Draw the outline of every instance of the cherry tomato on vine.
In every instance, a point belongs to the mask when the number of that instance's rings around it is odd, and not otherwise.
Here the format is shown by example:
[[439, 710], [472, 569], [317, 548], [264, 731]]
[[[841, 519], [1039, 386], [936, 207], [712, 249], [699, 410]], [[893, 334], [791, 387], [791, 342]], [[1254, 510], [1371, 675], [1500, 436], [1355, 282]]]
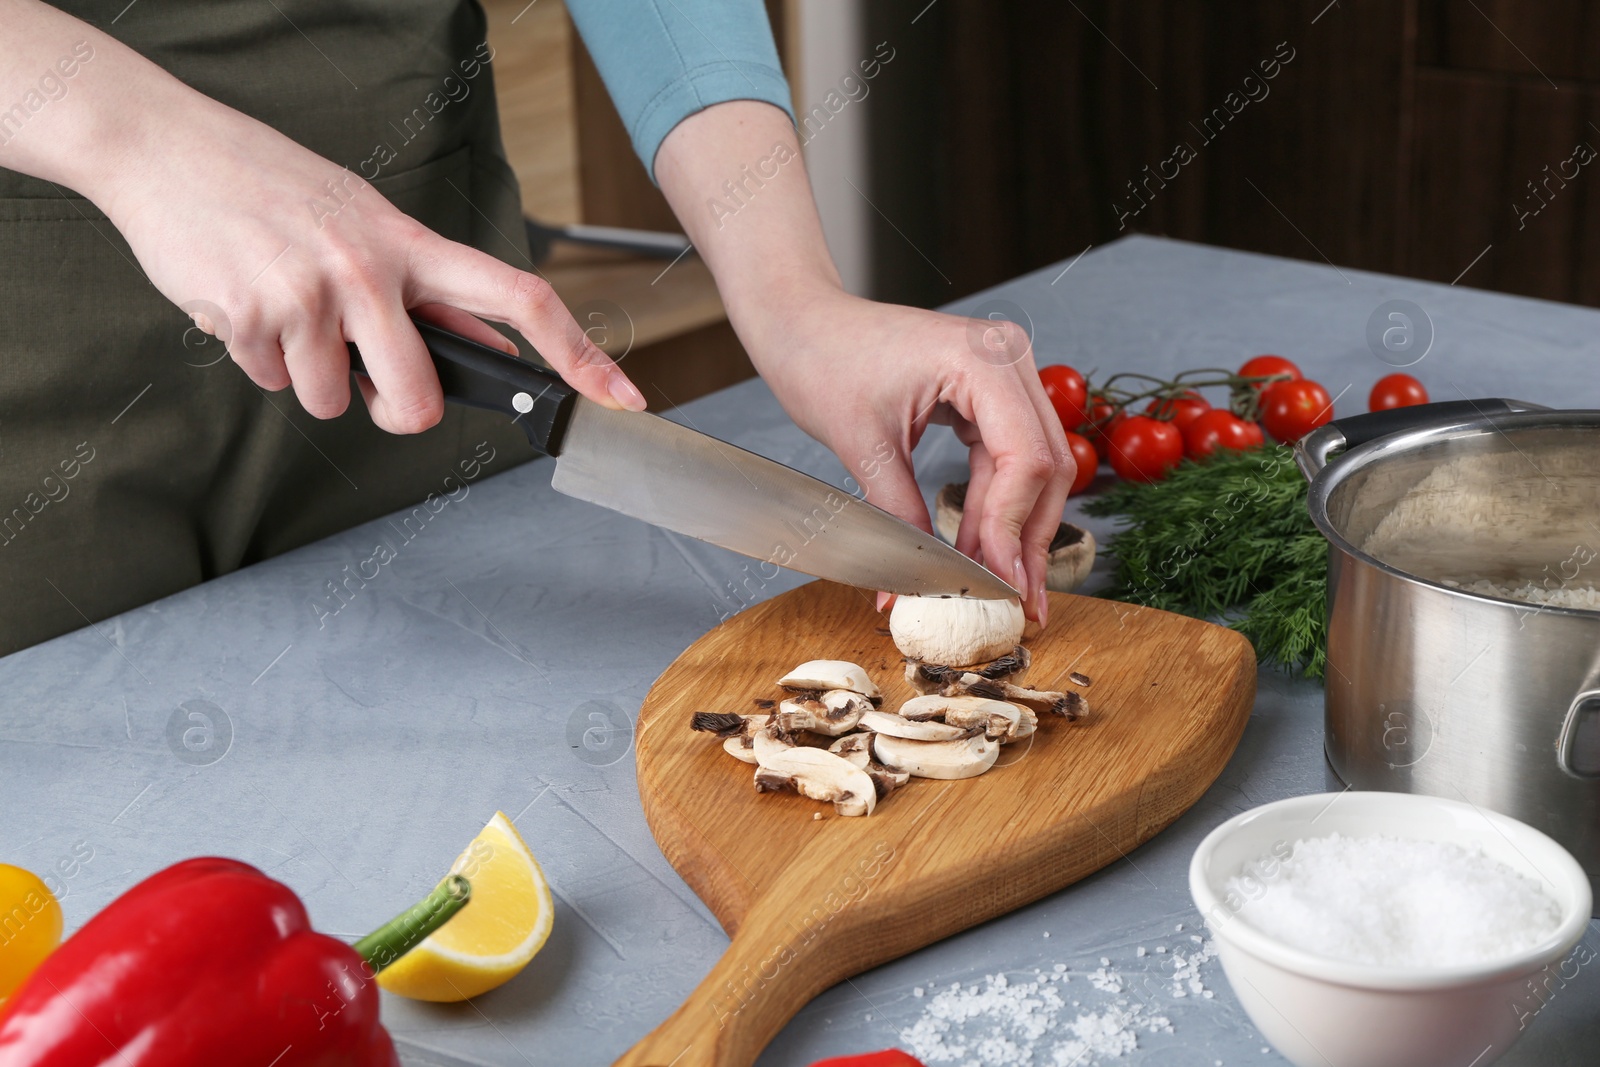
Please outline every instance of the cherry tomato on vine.
[[1396, 373], [1384, 377], [1375, 384], [1369, 396], [1369, 411], [1379, 411], [1429, 403], [1429, 397], [1426, 389], [1420, 381], [1408, 374]]
[[1181, 432], [1171, 424], [1143, 415], [1134, 415], [1126, 418], [1112, 427], [1109, 434], [1108, 452], [1110, 465], [1118, 475], [1130, 481], [1149, 482], [1161, 480], [1183, 457], [1183, 438]]
[[1194, 390], [1188, 390], [1182, 395], [1177, 397], [1153, 399], [1146, 408], [1146, 415], [1171, 422], [1181, 433], [1204, 412], [1212, 410], [1210, 403]]
[[1226, 410], [1212, 409], [1201, 414], [1183, 430], [1185, 456], [1201, 461], [1217, 450], [1241, 451], [1264, 446], [1264, 435], [1259, 425], [1241, 418]]
[[[1270, 375], [1289, 374], [1288, 381], [1300, 380], [1303, 376], [1298, 366], [1286, 358], [1275, 355], [1259, 355], [1248, 360], [1240, 367], [1238, 374], [1243, 377], [1261, 377]], [[1254, 386], [1258, 391], [1273, 384], [1282, 383], [1258, 383]]]
[[1076, 473], [1069, 491], [1069, 495], [1075, 495], [1087, 488], [1094, 478], [1100, 461], [1099, 455], [1093, 443], [1086, 437], [1076, 432], [1068, 431], [1065, 436], [1076, 464]]
[[1087, 411], [1084, 427], [1084, 434], [1092, 443], [1101, 444], [1106, 440], [1110, 430], [1127, 418], [1126, 412], [1118, 408], [1109, 401], [1102, 398], [1095, 398], [1091, 402]]
[[1261, 422], [1274, 439], [1285, 444], [1293, 443], [1311, 430], [1332, 420], [1332, 400], [1326, 389], [1317, 382], [1305, 380], [1292, 380], [1273, 384], [1263, 393], [1261, 399]]
[[1085, 379], [1075, 368], [1062, 364], [1040, 367], [1039, 375], [1045, 391], [1066, 430], [1075, 432], [1086, 420], [1087, 390]]

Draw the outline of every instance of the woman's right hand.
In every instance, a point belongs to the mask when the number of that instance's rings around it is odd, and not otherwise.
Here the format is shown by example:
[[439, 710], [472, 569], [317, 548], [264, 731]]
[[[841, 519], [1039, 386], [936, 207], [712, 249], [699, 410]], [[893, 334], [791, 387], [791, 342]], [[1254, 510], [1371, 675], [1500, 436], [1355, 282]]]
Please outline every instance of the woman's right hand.
[[[544, 279], [438, 235], [398, 210], [365, 181], [259, 122], [188, 88], [120, 43], [42, 3], [0, 2], [10, 41], [0, 48], [0, 59], [46, 56], [85, 38], [96, 52], [74, 78], [70, 96], [43, 111], [0, 151], [0, 164], [76, 188], [98, 204], [126, 239], [155, 287], [225, 342], [232, 359], [264, 390], [291, 386], [309, 414], [326, 419], [343, 413], [350, 402], [348, 340], [359, 346], [369, 378], [357, 379], [375, 424], [394, 433], [420, 433], [440, 420], [444, 399], [432, 362], [407, 312], [491, 346], [514, 352], [514, 346], [482, 320], [506, 323], [528, 339], [560, 375], [590, 399], [610, 407], [644, 408], [645, 399], [610, 358], [593, 345]], [[0, 64], [0, 74], [29, 69], [23, 63]]]

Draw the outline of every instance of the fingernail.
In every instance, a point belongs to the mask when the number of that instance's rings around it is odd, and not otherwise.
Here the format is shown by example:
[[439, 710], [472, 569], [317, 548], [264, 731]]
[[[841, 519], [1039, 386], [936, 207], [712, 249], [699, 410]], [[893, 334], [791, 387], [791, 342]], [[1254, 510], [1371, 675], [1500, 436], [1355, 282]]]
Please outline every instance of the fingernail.
[[892, 598], [892, 594], [880, 591], [876, 595], [876, 609], [880, 614], [884, 611], [889, 602]]
[[1029, 584], [1023, 563], [1019, 557], [1013, 563], [1011, 585], [1019, 591], [1019, 596], [1026, 600], [1026, 595], [1025, 591], [1029, 588]]
[[636, 411], [645, 410], [647, 403], [644, 396], [628, 379], [620, 370], [613, 369], [608, 376], [608, 390], [612, 398], [625, 409]]
[[1037, 587], [1035, 595], [1037, 610], [1038, 622], [1041, 628], [1046, 625], [1048, 613], [1048, 595], [1044, 582], [1040, 581]]

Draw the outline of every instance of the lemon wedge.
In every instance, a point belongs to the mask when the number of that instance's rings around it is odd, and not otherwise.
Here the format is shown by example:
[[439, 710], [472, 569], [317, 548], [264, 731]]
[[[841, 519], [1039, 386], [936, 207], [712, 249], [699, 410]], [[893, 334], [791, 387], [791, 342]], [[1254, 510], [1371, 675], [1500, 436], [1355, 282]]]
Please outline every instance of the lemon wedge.
[[498, 987], [518, 974], [545, 944], [553, 923], [553, 903], [550, 888], [538, 863], [509, 819], [499, 811], [453, 864], [450, 873], [464, 875], [471, 883], [471, 901], [434, 933], [377, 975], [380, 987], [407, 998], [439, 1002], [459, 1002]]

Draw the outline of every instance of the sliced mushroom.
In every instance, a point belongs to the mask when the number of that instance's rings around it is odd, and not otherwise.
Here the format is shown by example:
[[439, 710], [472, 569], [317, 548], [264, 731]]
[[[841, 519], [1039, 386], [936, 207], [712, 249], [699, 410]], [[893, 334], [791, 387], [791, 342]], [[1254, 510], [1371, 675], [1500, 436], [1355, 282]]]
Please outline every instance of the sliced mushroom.
[[771, 715], [741, 715], [742, 724], [737, 731], [726, 736], [722, 743], [722, 750], [736, 760], [743, 760], [747, 763], [755, 763], [755, 735], [766, 732], [766, 723], [771, 720]]
[[1092, 570], [1096, 553], [1096, 541], [1090, 532], [1073, 524], [1062, 522], [1048, 548], [1046, 586], [1051, 591], [1071, 593], [1081, 586]]
[[962, 517], [968, 486], [968, 482], [946, 484], [935, 496], [935, 529], [944, 540], [953, 545], [956, 541]]
[[998, 758], [999, 744], [980, 735], [957, 740], [933, 742], [911, 740], [879, 733], [874, 739], [873, 750], [876, 759], [890, 769], [904, 772], [917, 777], [952, 780], [974, 777], [992, 767]]
[[891, 635], [897, 647], [906, 658], [929, 664], [960, 666], [986, 663], [1007, 654], [1020, 643], [1026, 620], [1018, 600], [984, 600], [962, 597], [933, 597], [899, 596], [890, 615]]
[[1088, 711], [1087, 701], [1077, 692], [1068, 693], [1027, 689], [1004, 680], [991, 680], [972, 673], [965, 673], [940, 688], [939, 693], [945, 696], [979, 696], [1023, 705], [1040, 714], [1054, 714], [1069, 719], [1077, 719]]
[[697, 712], [691, 716], [691, 729], [696, 731], [711, 732], [723, 737], [727, 737], [744, 732], [747, 724], [746, 720], [751, 717], [735, 713], [721, 713]]
[[883, 734], [917, 741], [941, 741], [961, 739], [969, 736], [975, 731], [956, 727], [935, 721], [922, 722], [910, 720], [895, 714], [879, 711], [874, 711], [863, 714], [859, 726], [876, 734]]
[[901, 706], [899, 713], [902, 717], [918, 721], [939, 720], [948, 725], [971, 730], [981, 730], [992, 740], [1009, 740], [1014, 736], [1021, 721], [1024, 709], [1016, 704], [991, 698], [967, 696], [947, 696], [934, 694], [913, 698]]
[[988, 679], [1006, 679], [1019, 682], [1031, 664], [1031, 654], [1023, 645], [1017, 645], [1009, 652], [986, 663], [967, 666], [954, 666], [928, 663], [908, 658], [905, 662], [905, 679], [920, 693], [933, 693], [964, 673], [974, 673]]
[[853, 662], [836, 660], [813, 660], [802, 664], [778, 680], [780, 687], [799, 692], [810, 691], [847, 690], [868, 698], [875, 706], [881, 703], [882, 695], [877, 685], [872, 681], [863, 668]]
[[890, 769], [874, 761], [867, 765], [865, 772], [873, 783], [878, 798], [881, 799], [909, 782], [911, 775], [907, 772]]
[[753, 777], [757, 792], [791, 790], [815, 800], [832, 802], [841, 816], [870, 815], [875, 808], [877, 787], [867, 773], [842, 757], [820, 749], [792, 748], [762, 759]]
[[799, 696], [781, 701], [776, 717], [780, 729], [788, 732], [807, 730], [831, 736], [838, 736], [854, 730], [862, 714], [872, 709], [870, 701], [863, 695], [843, 688], [823, 692], [819, 697]]
[[1015, 729], [1010, 737], [1001, 739], [1001, 743], [1005, 744], [1026, 738], [1034, 734], [1037, 730], [1038, 718], [1034, 711], [1024, 705], [1016, 705], [1021, 713], [1021, 717]]
[[844, 758], [859, 768], [866, 770], [871, 762], [871, 744], [873, 733], [865, 731], [849, 733], [835, 741], [828, 747], [829, 751]]

